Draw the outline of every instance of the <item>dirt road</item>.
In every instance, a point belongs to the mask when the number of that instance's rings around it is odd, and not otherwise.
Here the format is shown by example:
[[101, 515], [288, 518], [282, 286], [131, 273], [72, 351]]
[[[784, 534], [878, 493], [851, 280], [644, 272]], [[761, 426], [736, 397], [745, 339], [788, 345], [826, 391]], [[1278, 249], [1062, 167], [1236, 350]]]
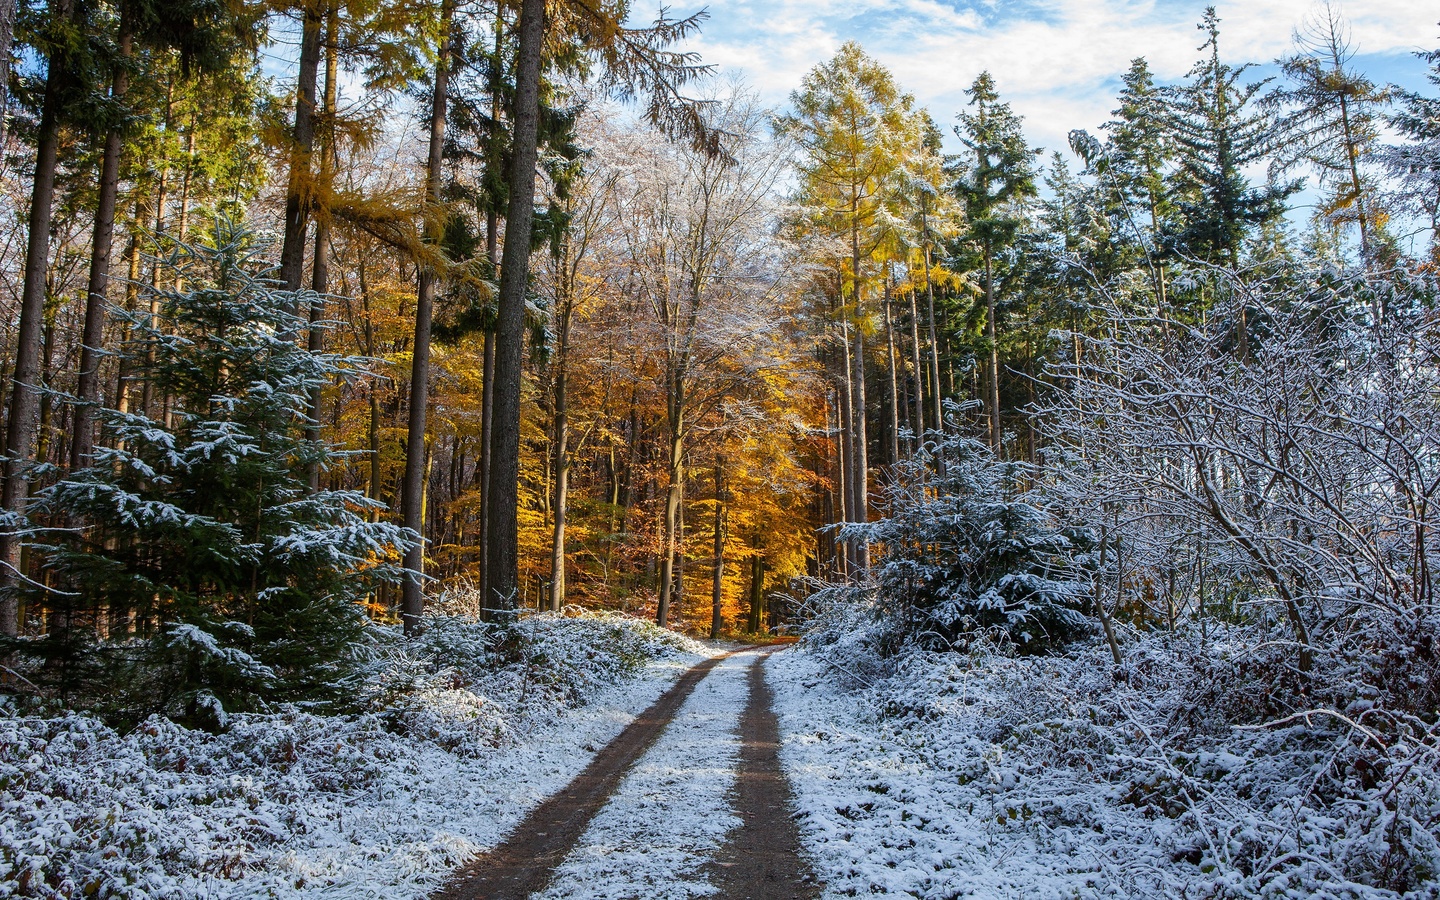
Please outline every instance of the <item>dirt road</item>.
[[[742, 651], [738, 656], [751, 659], [747, 668], [732, 665], [715, 668], [735, 653], [702, 662], [690, 670], [616, 738], [567, 787], [541, 804], [499, 845], [460, 870], [435, 900], [523, 900], [544, 890], [556, 870], [580, 844], [587, 829], [634, 768], [667, 729], [695, 689], [706, 678], [748, 678], [748, 699], [738, 721], [739, 755], [728, 803], [742, 824], [725, 835], [724, 843], [700, 872], [676, 872], [671, 896], [685, 896], [702, 891], [706, 881], [719, 890], [710, 896], [736, 900], [807, 900], [821, 892], [801, 855], [798, 832], [787, 807], [790, 795], [778, 758], [778, 727], [763, 677], [764, 652]], [[659, 896], [668, 892], [653, 883], [654, 872], [645, 886], [619, 884], [626, 872], [612, 874], [610, 884], [593, 884], [595, 896]], [[689, 787], [681, 782], [672, 789], [682, 796]]]

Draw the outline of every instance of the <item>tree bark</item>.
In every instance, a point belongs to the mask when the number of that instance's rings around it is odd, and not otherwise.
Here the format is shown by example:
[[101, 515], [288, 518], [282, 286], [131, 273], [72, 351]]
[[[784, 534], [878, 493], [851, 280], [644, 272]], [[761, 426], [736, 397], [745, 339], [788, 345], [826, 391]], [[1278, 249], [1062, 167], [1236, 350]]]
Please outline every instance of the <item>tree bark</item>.
[[663, 548], [660, 571], [659, 597], [657, 607], [656, 620], [659, 627], [667, 627], [674, 588], [681, 501], [684, 474], [683, 461], [684, 443], [683, 389], [672, 376], [668, 400], [669, 448], [667, 471], [668, 479], [663, 525]]
[[570, 464], [568, 446], [567, 374], [569, 342], [570, 304], [568, 298], [561, 301], [557, 310], [557, 337], [556, 346], [553, 417], [554, 465], [554, 518], [552, 540], [551, 579], [549, 605], [552, 612], [558, 612], [563, 608], [566, 589], [566, 576], [565, 535], [568, 511], [568, 487]]
[[542, 46], [545, 34], [545, 0], [522, 0], [518, 30], [512, 153], [508, 175], [509, 197], [497, 313], [494, 410], [494, 430], [492, 434], [490, 486], [486, 500], [488, 540], [485, 595], [488, 606], [507, 612], [515, 608], [518, 594], [518, 500], [520, 401], [524, 330], [525, 295], [528, 278], [538, 149], [539, 97]]
[[[426, 440], [432, 310], [438, 278], [431, 265], [422, 259], [418, 265], [418, 282], [408, 417], [406, 463], [402, 488], [403, 523], [420, 538], [406, 552], [404, 562], [406, 573], [402, 595], [402, 620], [407, 636], [417, 633], [424, 607], [424, 536], [426, 483], [428, 474]], [[432, 94], [431, 123], [428, 153], [425, 221], [427, 243], [433, 246], [439, 243], [443, 226], [437, 209], [440, 199], [447, 94], [452, 52], [451, 27], [453, 7], [449, 0], [442, 4], [441, 44], [437, 58]]]
[[[866, 415], [867, 404], [864, 365], [864, 340], [862, 330], [857, 326], [855, 330], [855, 347], [850, 359], [854, 409], [852, 413], [852, 447], [850, 476], [852, 484], [853, 509], [851, 522], [868, 523], [868, 441]], [[853, 575], [858, 578], [870, 567], [868, 540], [858, 539], [853, 542], [853, 554], [856, 570]]]
[[283, 290], [298, 292], [302, 287], [311, 174], [310, 159], [313, 149], [317, 83], [322, 41], [323, 20], [320, 0], [304, 0], [303, 18], [296, 101], [285, 212], [285, 226], [281, 254], [280, 279]]
[[[328, 194], [333, 179], [336, 153], [334, 120], [338, 102], [338, 4], [332, 0], [327, 4], [325, 28], [325, 84], [322, 122], [325, 132], [322, 138], [319, 183]], [[324, 330], [321, 325], [325, 315], [331, 253], [329, 216], [321, 214], [316, 223], [311, 285], [314, 292], [308, 312], [308, 351], [318, 355], [324, 351]], [[320, 452], [321, 436], [320, 420], [323, 386], [317, 383], [310, 389], [306, 414], [306, 432], [312, 458], [307, 465], [307, 487], [311, 494], [319, 493], [321, 470]]]
[[0, 0], [0, 148], [4, 147], [6, 142], [9, 99], [8, 85], [11, 72], [11, 64], [17, 8], [17, 0]]
[[921, 356], [918, 311], [916, 291], [912, 289], [909, 293], [911, 354], [911, 363], [914, 373], [913, 415], [915, 424], [915, 446], [917, 450], [922, 445], [926, 428], [925, 417], [925, 398], [927, 378]]
[[724, 457], [717, 457], [714, 469], [715, 497], [716, 504], [713, 531], [712, 609], [712, 618], [710, 634], [712, 639], [719, 639], [723, 625], [722, 608], [722, 596], [724, 565], [725, 521], [725, 501], [723, 485]]
[[889, 279], [887, 275], [883, 300], [886, 335], [887, 369], [891, 426], [889, 436], [889, 462], [892, 466], [899, 462], [900, 456], [899, 430], [902, 413], [900, 400], [897, 370], [898, 366]]
[[[16, 352], [9, 402], [3, 487], [0, 491], [0, 506], [16, 517], [16, 526], [0, 531], [0, 616], [0, 633], [10, 636], [19, 634], [17, 581], [21, 575], [21, 555], [24, 517], [29, 495], [29, 468], [34, 461], [40, 386], [41, 342], [60, 131], [59, 112], [60, 100], [69, 77], [65, 60], [51, 59], [37, 137], [35, 170], [30, 207], [29, 225]], [[69, 19], [73, 12], [69, 0], [59, 0], [55, 14]]]
[[[92, 230], [92, 252], [87, 290], [76, 393], [78, 402], [74, 406], [71, 470], [78, 470], [89, 465], [94, 445], [94, 412], [100, 401], [100, 368], [113, 244], [114, 224], [118, 193], [119, 167], [122, 148], [122, 127], [117, 123], [108, 128], [103, 152], [96, 218]], [[120, 63], [116, 67], [112, 80], [111, 99], [115, 104], [124, 105], [129, 83], [128, 63], [132, 48], [132, 30], [128, 14], [122, 12], [119, 34]]]
[[991, 447], [997, 452], [1001, 449], [1002, 437], [1000, 418], [998, 344], [996, 322], [995, 300], [993, 284], [993, 266], [990, 249], [987, 244], [984, 253], [985, 292], [987, 314], [986, 323], [986, 331], [989, 348], [989, 435]]

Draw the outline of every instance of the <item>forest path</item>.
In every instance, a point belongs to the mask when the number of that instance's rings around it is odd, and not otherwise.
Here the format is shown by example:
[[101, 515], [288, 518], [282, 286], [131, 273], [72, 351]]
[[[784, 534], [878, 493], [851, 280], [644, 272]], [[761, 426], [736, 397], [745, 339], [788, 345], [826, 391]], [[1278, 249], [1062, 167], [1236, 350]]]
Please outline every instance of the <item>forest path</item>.
[[704, 895], [737, 900], [786, 900], [818, 896], [818, 887], [801, 859], [798, 832], [787, 808], [789, 793], [778, 759], [778, 728], [762, 673], [766, 653], [747, 649], [702, 662], [690, 670], [616, 738], [565, 788], [538, 806], [503, 842], [462, 869], [435, 900], [525, 900], [533, 895], [546, 900], [625, 900], [683, 900]]

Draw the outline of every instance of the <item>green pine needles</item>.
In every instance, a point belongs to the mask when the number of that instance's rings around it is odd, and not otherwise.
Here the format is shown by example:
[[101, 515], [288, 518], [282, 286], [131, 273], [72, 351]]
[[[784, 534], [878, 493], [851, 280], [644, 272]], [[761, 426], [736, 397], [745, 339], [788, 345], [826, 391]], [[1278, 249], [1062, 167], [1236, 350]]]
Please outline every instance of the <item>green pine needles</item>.
[[65, 699], [121, 709], [129, 719], [159, 712], [198, 724], [222, 724], [227, 711], [264, 709], [280, 702], [333, 706], [353, 695], [365, 639], [363, 602], [381, 582], [397, 580], [399, 559], [416, 536], [373, 515], [379, 505], [355, 490], [308, 490], [307, 464], [332, 458], [337, 450], [306, 438], [304, 412], [311, 391], [339, 379], [364, 377], [364, 360], [310, 351], [298, 337], [309, 325], [293, 311], [310, 307], [308, 300], [277, 289], [261, 257], [265, 247], [244, 227], [221, 219], [204, 242], [176, 245], [163, 262], [159, 288], [142, 288], [142, 312], [124, 313], [130, 334], [120, 353], [131, 410], [99, 409], [105, 437], [90, 464], [41, 491], [32, 512], [32, 551], [41, 555], [45, 583], [28, 587], [28, 604], [47, 609], [47, 636], [21, 644], [24, 655], [42, 661], [30, 674]]
[[931, 432], [923, 453], [898, 464], [886, 489], [886, 517], [871, 522], [844, 526], [841, 537], [860, 538], [885, 547], [881, 560], [863, 581], [821, 591], [836, 600], [869, 599], [889, 631], [882, 640], [891, 651], [909, 642], [933, 651], [964, 648], [977, 640], [1009, 647], [1021, 654], [1054, 652], [1093, 632], [1089, 595], [1092, 578], [1087, 566], [1096, 541], [1090, 529], [1069, 523], [1057, 503], [1034, 485], [1035, 469], [1023, 462], [1001, 460], [986, 444], [956, 434]]

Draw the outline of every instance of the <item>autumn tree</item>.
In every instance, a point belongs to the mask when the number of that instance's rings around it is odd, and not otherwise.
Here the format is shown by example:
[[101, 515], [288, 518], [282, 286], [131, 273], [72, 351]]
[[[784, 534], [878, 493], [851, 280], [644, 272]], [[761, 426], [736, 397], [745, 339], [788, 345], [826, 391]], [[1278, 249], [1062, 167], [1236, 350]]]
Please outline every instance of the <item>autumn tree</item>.
[[[865, 522], [868, 517], [869, 476], [865, 371], [865, 334], [871, 327], [865, 301], [882, 275], [870, 256], [884, 240], [894, 175], [921, 146], [922, 118], [914, 110], [912, 96], [902, 93], [889, 71], [865, 54], [858, 44], [848, 41], [831, 60], [812, 69], [791, 98], [792, 110], [778, 120], [778, 129], [797, 144], [801, 182], [796, 199], [800, 209], [802, 229], [834, 240], [824, 264], [832, 271], [841, 354], [838, 359], [837, 388], [843, 398], [844, 470], [843, 514], [846, 522]], [[861, 541], [846, 547], [850, 569], [858, 572], [868, 566], [868, 547]]]

